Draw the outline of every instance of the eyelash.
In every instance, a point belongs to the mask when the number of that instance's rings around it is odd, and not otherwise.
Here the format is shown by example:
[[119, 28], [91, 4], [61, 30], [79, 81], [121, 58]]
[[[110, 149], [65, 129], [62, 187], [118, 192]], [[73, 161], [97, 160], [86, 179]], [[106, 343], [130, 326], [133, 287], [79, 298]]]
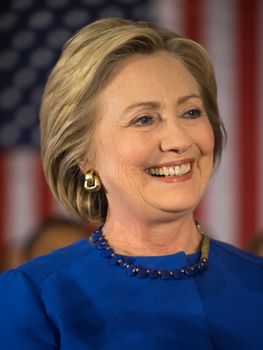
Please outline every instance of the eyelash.
[[[135, 118], [134, 125], [139, 126], [141, 126], [152, 125], [153, 121], [153, 117], [149, 115], [144, 115], [140, 117], [139, 116], [136, 120]], [[143, 120], [147, 120], [146, 119], [149, 121], [150, 119], [150, 123], [142, 123]]]
[[[144, 115], [139, 117], [132, 123], [135, 125], [140, 127], [141, 126], [145, 126], [154, 124], [153, 123], [153, 116], [148, 115]], [[200, 109], [195, 108], [185, 111], [182, 116], [187, 118], [188, 119], [195, 119], [199, 118], [202, 114], [202, 112]], [[149, 121], [144, 123], [143, 120], [146, 121], [146, 120]]]
[[[202, 111], [200, 109], [194, 108], [189, 110], [187, 110], [184, 114], [183, 112], [183, 117], [186, 117], [190, 119], [195, 119], [199, 118], [202, 114]], [[193, 112], [194, 114], [194, 115], [192, 114]]]

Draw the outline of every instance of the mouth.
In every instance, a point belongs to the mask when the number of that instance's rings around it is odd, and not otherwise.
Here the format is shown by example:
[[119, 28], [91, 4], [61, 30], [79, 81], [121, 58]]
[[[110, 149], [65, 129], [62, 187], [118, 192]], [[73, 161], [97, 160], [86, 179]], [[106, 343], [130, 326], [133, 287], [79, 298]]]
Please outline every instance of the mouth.
[[190, 161], [179, 164], [159, 167], [160, 166], [153, 167], [146, 169], [146, 171], [149, 175], [159, 177], [181, 177], [191, 172], [192, 164]]

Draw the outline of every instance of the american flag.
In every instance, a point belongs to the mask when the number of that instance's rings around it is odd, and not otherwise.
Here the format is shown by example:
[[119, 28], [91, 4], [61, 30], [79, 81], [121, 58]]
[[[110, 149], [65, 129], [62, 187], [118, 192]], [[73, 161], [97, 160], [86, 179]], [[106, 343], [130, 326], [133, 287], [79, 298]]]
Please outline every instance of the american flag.
[[143, 20], [150, 20], [190, 37], [204, 45], [208, 51], [214, 64], [218, 82], [220, 110], [228, 132], [228, 143], [220, 167], [213, 176], [207, 192], [198, 210], [198, 216], [203, 226], [213, 237], [242, 246], [257, 231], [263, 228], [263, 182], [262, 178], [263, 168], [263, 100], [260, 95], [263, 89], [263, 1], [257, 0], [118, 0], [45, 0], [41, 1], [27, 0], [13, 0], [1, 2], [0, 15], [0, 166], [0, 196], [1, 200], [0, 223], [1, 232], [0, 239], [2, 248], [9, 242], [21, 243], [29, 232], [44, 218], [54, 214], [64, 214], [63, 210], [53, 198], [46, 184], [42, 171], [39, 150], [39, 133], [38, 112], [40, 100], [47, 75], [59, 56], [63, 44], [71, 35], [84, 25], [96, 19], [111, 16]]

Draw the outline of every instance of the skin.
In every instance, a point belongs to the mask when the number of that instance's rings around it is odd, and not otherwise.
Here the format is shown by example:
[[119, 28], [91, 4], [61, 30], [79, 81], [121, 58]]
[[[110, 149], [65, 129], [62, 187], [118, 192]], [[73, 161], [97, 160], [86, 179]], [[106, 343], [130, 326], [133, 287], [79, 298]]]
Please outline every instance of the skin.
[[65, 226], [61, 225], [62, 226], [56, 226], [48, 228], [45, 232], [35, 243], [28, 258], [33, 258], [50, 253], [56, 249], [60, 248], [65, 247], [85, 237], [85, 232], [77, 228]]
[[42, 235], [37, 239], [28, 255], [20, 246], [12, 245], [7, 247], [5, 256], [3, 258], [3, 267], [0, 271], [15, 268], [24, 262], [30, 259], [43, 255], [47, 254], [51, 252], [56, 249], [61, 248], [73, 243], [82, 238], [84, 238], [85, 234], [84, 232], [73, 227], [71, 229], [67, 226], [62, 225], [51, 228], [45, 230], [43, 235]]
[[[193, 212], [203, 194], [212, 171], [214, 140], [213, 131], [205, 111], [197, 83], [191, 74], [173, 54], [162, 51], [149, 55], [135, 55], [123, 62], [117, 73], [104, 89], [100, 97], [99, 115], [100, 119], [95, 136], [95, 156], [93, 164], [88, 164], [87, 169], [91, 166], [96, 169], [106, 190], [109, 208], [103, 231], [109, 242], [116, 252], [128, 255], [166, 255], [181, 251], [192, 253], [199, 249], [201, 237], [194, 223]], [[188, 175], [180, 177], [176, 176], [165, 178], [150, 176], [146, 169], [164, 164], [175, 165], [181, 162], [186, 163], [191, 161], [191, 170]]]

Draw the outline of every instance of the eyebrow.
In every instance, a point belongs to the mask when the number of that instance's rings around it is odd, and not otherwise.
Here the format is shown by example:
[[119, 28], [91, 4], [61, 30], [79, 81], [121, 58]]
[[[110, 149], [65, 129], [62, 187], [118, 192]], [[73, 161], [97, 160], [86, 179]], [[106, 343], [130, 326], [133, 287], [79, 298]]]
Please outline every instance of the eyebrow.
[[[143, 101], [141, 102], [137, 102], [127, 107], [124, 112], [127, 112], [135, 108], [142, 107], [149, 107], [155, 109], [156, 109], [160, 107], [160, 103], [155, 101]], [[202, 100], [201, 96], [197, 94], [191, 94], [180, 97], [177, 101], [177, 104], [182, 104], [192, 98], [197, 98], [201, 100]]]
[[192, 98], [197, 98], [201, 100], [202, 100], [201, 96], [198, 94], [193, 94], [195, 93], [184, 96], [180, 97], [177, 102], [179, 104], [181, 104]]

